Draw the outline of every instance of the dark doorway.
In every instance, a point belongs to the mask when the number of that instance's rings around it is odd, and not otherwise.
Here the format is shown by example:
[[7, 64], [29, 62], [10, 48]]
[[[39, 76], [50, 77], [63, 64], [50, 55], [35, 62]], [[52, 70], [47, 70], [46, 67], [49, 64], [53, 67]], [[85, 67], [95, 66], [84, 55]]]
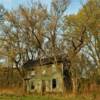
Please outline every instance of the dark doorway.
[[55, 89], [57, 85], [56, 79], [52, 79], [52, 89]]
[[45, 80], [42, 80], [42, 94], [44, 94], [46, 90], [46, 84]]

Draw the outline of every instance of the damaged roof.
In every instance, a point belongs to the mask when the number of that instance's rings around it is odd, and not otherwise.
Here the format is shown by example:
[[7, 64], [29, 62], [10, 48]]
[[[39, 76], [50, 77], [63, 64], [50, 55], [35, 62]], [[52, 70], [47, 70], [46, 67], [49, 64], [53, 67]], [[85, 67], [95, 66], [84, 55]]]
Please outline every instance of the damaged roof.
[[[41, 59], [33, 60], [29, 60], [23, 64], [23, 68], [27, 69], [30, 68], [38, 66], [46, 65], [53, 64], [55, 60], [54, 61], [54, 57], [50, 57]], [[67, 62], [67, 56], [65, 59], [64, 55], [62, 58], [62, 56], [58, 56], [56, 57], [57, 63], [61, 63], [66, 60]]]

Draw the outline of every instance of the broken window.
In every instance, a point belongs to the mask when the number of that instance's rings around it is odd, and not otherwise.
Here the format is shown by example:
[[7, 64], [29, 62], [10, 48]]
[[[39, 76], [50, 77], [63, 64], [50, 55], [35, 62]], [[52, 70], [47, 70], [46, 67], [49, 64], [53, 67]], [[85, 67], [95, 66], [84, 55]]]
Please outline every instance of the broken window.
[[52, 70], [54, 74], [56, 71], [56, 66], [54, 65], [52, 65]]
[[52, 88], [55, 89], [57, 84], [56, 79], [53, 79], [52, 82]]
[[31, 82], [31, 89], [34, 90], [35, 88], [34, 84], [35, 83]]
[[34, 69], [31, 73], [31, 76], [35, 76], [35, 72]]

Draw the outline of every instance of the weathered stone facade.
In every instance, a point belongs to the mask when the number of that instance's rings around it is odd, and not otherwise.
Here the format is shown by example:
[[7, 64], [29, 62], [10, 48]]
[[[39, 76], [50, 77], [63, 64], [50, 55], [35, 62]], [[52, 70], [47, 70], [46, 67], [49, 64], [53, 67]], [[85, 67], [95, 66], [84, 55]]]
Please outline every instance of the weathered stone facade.
[[63, 93], [64, 86], [63, 81], [63, 64], [61, 63], [57, 64], [56, 65], [54, 64], [45, 65], [32, 67], [33, 68], [29, 71], [27, 71], [26, 80], [26, 88], [27, 92], [32, 93], [54, 93], [54, 92], [57, 93]]

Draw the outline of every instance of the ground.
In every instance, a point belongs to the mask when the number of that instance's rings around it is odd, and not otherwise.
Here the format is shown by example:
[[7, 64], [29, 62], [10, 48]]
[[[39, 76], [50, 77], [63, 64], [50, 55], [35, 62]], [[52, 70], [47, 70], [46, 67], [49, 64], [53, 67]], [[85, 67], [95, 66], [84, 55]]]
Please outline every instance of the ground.
[[87, 95], [83, 96], [81, 95], [73, 96], [68, 96], [64, 97], [62, 96], [63, 97], [59, 96], [21, 96], [7, 95], [2, 95], [0, 96], [0, 100], [100, 100], [99, 93], [98, 95], [94, 94], [93, 94], [86, 96]]
[[90, 92], [86, 92], [81, 94], [75, 95], [68, 93], [70, 94], [66, 93], [65, 95], [59, 94], [48, 94], [41, 96], [43, 95], [36, 94], [32, 95], [34, 94], [27, 94], [24, 92], [23, 92], [21, 88], [13, 88], [15, 89], [8, 88], [10, 89], [6, 88], [7, 89], [2, 88], [4, 89], [0, 89], [0, 100], [100, 100], [100, 90], [96, 91], [92, 91], [90, 94]]

